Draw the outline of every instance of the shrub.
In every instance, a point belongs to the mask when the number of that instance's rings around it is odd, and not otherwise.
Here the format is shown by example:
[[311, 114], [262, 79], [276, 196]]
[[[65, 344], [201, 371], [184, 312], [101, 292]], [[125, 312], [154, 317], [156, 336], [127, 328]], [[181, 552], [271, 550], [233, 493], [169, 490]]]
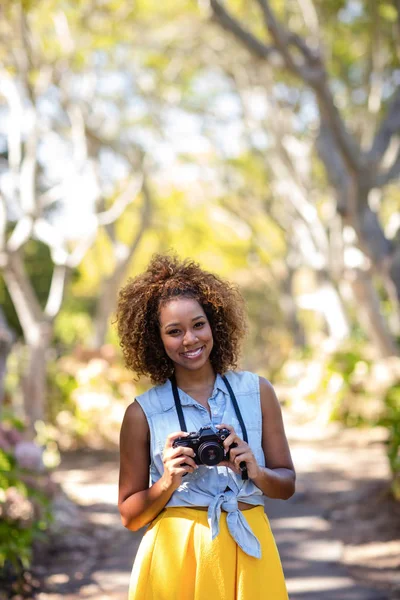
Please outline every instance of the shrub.
[[23, 425], [17, 420], [8, 415], [0, 424], [0, 589], [6, 588], [8, 579], [16, 577], [29, 567], [32, 555], [32, 549], [34, 541], [42, 537], [51, 519], [51, 501], [55, 488], [44, 466], [42, 458], [42, 450], [36, 443], [23, 440]]
[[388, 429], [387, 449], [387, 453], [392, 476], [392, 491], [396, 500], [400, 501], [400, 383], [397, 383], [389, 389], [384, 399], [385, 407], [382, 417], [378, 423], [384, 426]]

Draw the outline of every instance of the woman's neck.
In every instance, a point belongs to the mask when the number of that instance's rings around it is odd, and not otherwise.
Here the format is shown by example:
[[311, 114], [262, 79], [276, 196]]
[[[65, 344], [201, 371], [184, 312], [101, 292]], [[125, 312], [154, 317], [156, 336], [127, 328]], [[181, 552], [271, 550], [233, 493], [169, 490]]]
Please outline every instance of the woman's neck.
[[215, 381], [215, 373], [210, 363], [206, 363], [201, 369], [193, 371], [179, 368], [179, 365], [175, 370], [175, 376], [178, 387], [184, 391], [193, 390], [201, 390], [205, 388], [213, 388]]

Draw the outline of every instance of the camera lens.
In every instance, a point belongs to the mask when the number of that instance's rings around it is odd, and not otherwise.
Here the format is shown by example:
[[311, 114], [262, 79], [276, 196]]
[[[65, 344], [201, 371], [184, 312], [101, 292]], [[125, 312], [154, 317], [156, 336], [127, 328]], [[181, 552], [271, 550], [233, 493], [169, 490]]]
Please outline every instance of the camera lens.
[[205, 442], [199, 445], [198, 452], [198, 456], [202, 464], [213, 466], [219, 464], [223, 460], [224, 456], [224, 452], [221, 446], [214, 442]]

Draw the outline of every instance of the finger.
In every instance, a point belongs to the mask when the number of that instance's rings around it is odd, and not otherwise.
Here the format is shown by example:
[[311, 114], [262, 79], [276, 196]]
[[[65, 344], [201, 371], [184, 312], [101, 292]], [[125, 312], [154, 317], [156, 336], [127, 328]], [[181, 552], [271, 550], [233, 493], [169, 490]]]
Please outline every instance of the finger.
[[236, 439], [237, 435], [233, 426], [232, 425], [223, 423], [216, 426], [217, 429], [226, 429], [230, 431], [230, 435], [225, 439], [223, 443], [225, 450], [228, 450], [231, 444], [235, 442], [235, 437]]
[[230, 450], [229, 449], [232, 444], [236, 444], [238, 446], [244, 443], [244, 441], [234, 432], [233, 432], [224, 440], [223, 444], [226, 450]]
[[220, 425], [216, 425], [217, 430], [218, 429], [222, 429], [224, 428], [228, 430], [232, 433], [235, 433], [234, 427], [232, 425], [226, 424], [218, 424]]
[[175, 468], [184, 464], [185, 464], [194, 469], [198, 467], [197, 466], [193, 459], [187, 456], [179, 456], [168, 461], [168, 469]]
[[229, 450], [229, 458], [232, 462], [233, 461], [235, 457], [246, 452], [248, 452], [249, 448], [248, 445], [243, 442], [242, 444], [237, 444], [239, 445]]
[[193, 457], [195, 456], [195, 453], [193, 449], [189, 447], [184, 447], [178, 446], [174, 448], [167, 448], [166, 452], [163, 453], [164, 459], [165, 460], [171, 458], [173, 458], [184, 455], [186, 456]]
[[181, 466], [176, 468], [175, 467], [171, 473], [172, 475], [176, 475], [181, 476], [185, 475], [189, 473], [193, 473], [195, 469], [192, 467], [187, 465], [183, 466], [184, 465]]
[[254, 462], [255, 462], [255, 458], [253, 454], [250, 452], [246, 452], [244, 453], [239, 455], [234, 458], [232, 462], [237, 466], [239, 467], [241, 462], [249, 463]]
[[234, 463], [230, 461], [221, 461], [219, 464], [219, 466], [223, 466], [228, 467], [233, 471], [238, 474], [240, 473], [240, 468]]
[[174, 432], [168, 435], [166, 439], [165, 446], [167, 448], [172, 447], [173, 443], [177, 438], [182, 437], [186, 437], [188, 436], [188, 432], [178, 431], [180, 432]]

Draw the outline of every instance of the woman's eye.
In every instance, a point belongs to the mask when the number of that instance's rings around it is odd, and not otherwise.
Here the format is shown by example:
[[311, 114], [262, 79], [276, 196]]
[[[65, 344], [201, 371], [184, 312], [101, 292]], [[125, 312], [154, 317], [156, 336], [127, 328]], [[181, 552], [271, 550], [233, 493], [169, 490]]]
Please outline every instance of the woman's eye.
[[195, 328], [196, 326], [197, 328], [201, 327], [206, 323], [202, 322], [199, 322], [195, 324]]
[[172, 330], [168, 331], [168, 335], [175, 335], [180, 332], [179, 331], [178, 329], [177, 329]]

